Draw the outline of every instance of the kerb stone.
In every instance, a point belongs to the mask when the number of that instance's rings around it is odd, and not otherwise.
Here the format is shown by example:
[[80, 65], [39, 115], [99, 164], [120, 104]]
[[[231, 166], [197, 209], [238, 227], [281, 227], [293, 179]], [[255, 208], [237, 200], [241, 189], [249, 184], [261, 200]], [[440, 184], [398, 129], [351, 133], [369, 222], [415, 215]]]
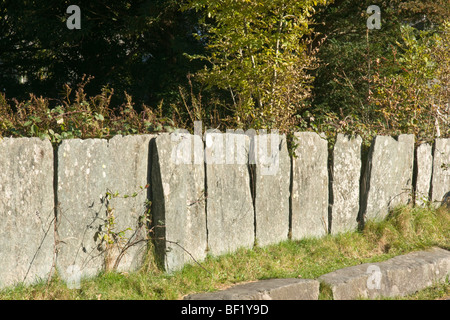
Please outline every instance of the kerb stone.
[[428, 250], [409, 253], [405, 255], [395, 257], [384, 262], [376, 263], [368, 263], [342, 269], [320, 276], [318, 280], [330, 288], [332, 292], [334, 300], [348, 300], [362, 298], [392, 297], [408, 295], [431, 286], [437, 283], [442, 283], [450, 274], [450, 252], [440, 248], [433, 248]]
[[184, 298], [186, 300], [318, 300], [319, 294], [319, 282], [311, 279], [304, 279], [288, 278], [286, 279], [268, 279], [234, 286], [228, 289], [216, 292], [189, 295]]

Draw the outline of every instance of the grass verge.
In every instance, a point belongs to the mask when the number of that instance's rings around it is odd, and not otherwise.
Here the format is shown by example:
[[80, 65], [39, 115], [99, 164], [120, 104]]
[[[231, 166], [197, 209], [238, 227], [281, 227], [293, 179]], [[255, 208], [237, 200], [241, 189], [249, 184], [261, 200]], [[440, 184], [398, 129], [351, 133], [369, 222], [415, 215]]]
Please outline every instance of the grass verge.
[[[435, 246], [450, 250], [450, 211], [442, 209], [401, 207], [396, 209], [382, 222], [367, 222], [363, 231], [345, 233], [334, 236], [330, 235], [317, 239], [306, 239], [299, 241], [285, 241], [276, 245], [261, 248], [241, 249], [234, 253], [217, 257], [208, 256], [202, 263], [203, 268], [196, 265], [187, 265], [179, 272], [168, 274], [159, 270], [151, 260], [141, 270], [132, 273], [118, 272], [101, 273], [95, 278], [83, 280], [80, 289], [69, 289], [64, 282], [59, 279], [57, 275], [48, 282], [44, 280], [31, 286], [20, 285], [0, 290], [0, 299], [64, 299], [68, 300], [105, 299], [180, 299], [186, 294], [223, 289], [237, 283], [272, 278], [286, 278], [290, 277], [313, 278], [338, 269], [363, 263], [383, 261], [398, 255]], [[405, 298], [410, 299], [435, 299], [449, 296], [449, 285], [442, 284]], [[326, 294], [320, 297], [326, 300]]]

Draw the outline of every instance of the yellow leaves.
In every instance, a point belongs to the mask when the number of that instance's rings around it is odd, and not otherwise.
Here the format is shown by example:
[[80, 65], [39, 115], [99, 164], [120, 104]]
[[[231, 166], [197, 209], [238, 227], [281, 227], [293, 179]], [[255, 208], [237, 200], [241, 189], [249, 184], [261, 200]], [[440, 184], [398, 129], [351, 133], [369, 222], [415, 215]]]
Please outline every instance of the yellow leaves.
[[214, 17], [217, 23], [214, 28], [209, 28], [209, 61], [214, 65], [212, 69], [202, 73], [202, 78], [206, 84], [220, 88], [232, 89], [238, 102], [235, 106], [236, 120], [245, 122], [249, 121], [258, 126], [263, 126], [271, 124], [277, 125], [294, 114], [296, 110], [290, 106], [298, 104], [309, 96], [312, 79], [305, 71], [313, 66], [315, 52], [311, 54], [305, 54], [306, 43], [305, 36], [310, 33], [309, 21], [306, 17], [308, 12], [313, 12], [312, 6], [320, 1], [302, 0], [209, 0], [214, 9]]

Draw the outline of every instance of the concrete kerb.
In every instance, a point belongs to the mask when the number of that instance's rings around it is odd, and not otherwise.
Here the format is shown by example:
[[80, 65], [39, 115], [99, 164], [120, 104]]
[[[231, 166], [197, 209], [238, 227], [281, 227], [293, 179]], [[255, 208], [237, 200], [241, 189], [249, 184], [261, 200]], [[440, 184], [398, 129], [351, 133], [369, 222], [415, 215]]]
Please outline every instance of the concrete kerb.
[[333, 300], [352, 300], [362, 298], [372, 299], [376, 298], [404, 296], [427, 288], [436, 283], [448, 282], [450, 274], [450, 251], [439, 248], [431, 248], [427, 250], [413, 252], [395, 257], [386, 261], [377, 263], [368, 263], [341, 269], [321, 276], [316, 279], [270, 279], [237, 285], [222, 291], [186, 295], [183, 300], [318, 300], [322, 290], [330, 291]]

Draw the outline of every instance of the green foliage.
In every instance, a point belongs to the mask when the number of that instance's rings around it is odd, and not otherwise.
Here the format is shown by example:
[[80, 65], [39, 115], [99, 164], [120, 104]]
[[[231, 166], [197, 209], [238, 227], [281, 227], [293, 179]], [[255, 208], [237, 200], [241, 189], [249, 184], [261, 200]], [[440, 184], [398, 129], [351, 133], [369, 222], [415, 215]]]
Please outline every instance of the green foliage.
[[425, 248], [431, 246], [440, 246], [446, 248], [450, 245], [449, 241], [450, 237], [450, 217], [448, 209], [443, 208], [435, 209], [431, 207], [422, 208], [418, 207], [413, 208], [403, 207], [399, 207], [392, 211], [383, 221], [379, 222], [368, 221], [365, 226], [363, 233], [368, 239], [377, 245], [378, 249], [383, 252], [390, 252], [393, 250], [410, 250], [414, 248]]
[[[304, 119], [313, 118], [308, 124], [331, 135], [336, 131], [361, 134], [366, 142], [377, 134], [416, 133], [420, 139], [430, 140], [436, 135], [435, 124], [437, 116], [441, 136], [448, 136], [448, 109], [444, 109], [449, 97], [444, 85], [450, 81], [444, 75], [448, 75], [448, 51], [445, 44], [448, 39], [448, 31], [443, 31], [445, 18], [450, 15], [450, 3], [444, 0], [434, 1], [411, 1], [389, 0], [368, 1], [342, 0], [334, 3], [317, 14], [316, 19], [321, 22], [316, 28], [325, 38], [318, 55], [322, 65], [314, 72], [315, 79], [311, 105], [307, 112], [302, 114]], [[366, 26], [367, 8], [371, 4], [379, 5], [381, 9], [381, 29], [368, 30]], [[432, 88], [428, 87], [430, 79], [437, 79]], [[413, 25], [414, 29], [406, 26]]]
[[[201, 52], [201, 46], [190, 34], [193, 29], [196, 18], [188, 14], [183, 14], [178, 10], [182, 0], [108, 0], [90, 1], [84, 0], [73, 3], [69, 1], [41, 0], [0, 0], [0, 91], [20, 100], [27, 99], [29, 93], [54, 99], [59, 98], [57, 91], [66, 84], [73, 85], [80, 82], [84, 74], [94, 77], [86, 89], [89, 95], [96, 95], [106, 84], [117, 91], [112, 103], [119, 104], [125, 97], [124, 90], [132, 95], [135, 101], [155, 106], [163, 98], [168, 104], [178, 100], [178, 85], [187, 85], [186, 74], [200, 68], [183, 56], [183, 52], [192, 53]], [[66, 8], [72, 4], [79, 5], [81, 12], [81, 30], [69, 30], [66, 26]], [[23, 84], [19, 80], [22, 75], [27, 78]]]
[[139, 217], [137, 223], [137, 229], [133, 230], [130, 226], [124, 229], [118, 230], [116, 221], [115, 210], [111, 203], [111, 199], [123, 198], [121, 199], [133, 198], [137, 197], [141, 192], [146, 192], [149, 185], [144, 186], [146, 187], [141, 186], [139, 191], [134, 191], [131, 195], [127, 194], [121, 195], [117, 192], [113, 192], [108, 190], [102, 198], [102, 203], [105, 207], [105, 214], [104, 223], [99, 225], [97, 230], [94, 235], [94, 240], [97, 244], [98, 251], [105, 253], [105, 271], [108, 272], [117, 269], [122, 258], [128, 249], [133, 246], [142, 241], [148, 241], [145, 239], [135, 239], [134, 236], [138, 233], [139, 229], [145, 229], [148, 236], [152, 231], [150, 228], [151, 220], [150, 210], [151, 202], [146, 200], [144, 212]]
[[[68, 30], [65, 26], [67, 2], [56, 2], [50, 6], [42, 1], [12, 1], [2, 0], [0, 9], [0, 91], [0, 127], [0, 136], [35, 136], [49, 139], [55, 143], [68, 138], [108, 138], [116, 134], [132, 134], [171, 130], [174, 126], [192, 129], [194, 121], [201, 120], [207, 126], [222, 130], [234, 127], [261, 129], [277, 129], [284, 133], [309, 130], [320, 131], [331, 137], [337, 132], [361, 134], [366, 145], [377, 134], [415, 133], [420, 140], [432, 140], [435, 136], [450, 137], [449, 113], [449, 31], [450, 2], [443, 0], [319, 0], [257, 0], [154, 0], [81, 2], [82, 30]], [[382, 16], [381, 30], [367, 30], [367, 6], [380, 5]], [[18, 83], [19, 75], [27, 76], [26, 83]]]
[[89, 98], [83, 89], [89, 79], [82, 82], [74, 93], [69, 86], [65, 84], [65, 96], [54, 108], [50, 107], [49, 99], [31, 94], [29, 100], [20, 102], [16, 101], [12, 108], [4, 95], [0, 93], [0, 136], [27, 137], [38, 137], [42, 139], [48, 139], [56, 145], [64, 139], [81, 138], [110, 138], [115, 135], [140, 134], [172, 130], [176, 125], [177, 118], [163, 117], [161, 109], [155, 112], [146, 106], [142, 106], [142, 111], [138, 112], [134, 106], [131, 96], [126, 93], [126, 102], [119, 108], [112, 108], [110, 104], [114, 91], [106, 87], [102, 88], [102, 93]]
[[372, 89], [369, 100], [377, 117], [382, 119], [383, 125], [386, 131], [410, 132], [415, 134], [420, 140], [429, 140], [436, 136], [450, 136], [450, 89], [449, 85], [450, 61], [450, 56], [447, 49], [450, 44], [450, 24], [446, 21], [440, 32], [420, 31], [408, 26], [401, 26], [401, 42], [396, 44], [393, 63], [397, 70], [385, 76], [379, 71], [385, 61], [377, 59], [372, 80]]
[[207, 42], [207, 54], [193, 57], [206, 60], [210, 65], [198, 73], [199, 80], [208, 86], [216, 87], [229, 92], [232, 103], [231, 107], [237, 124], [256, 129], [263, 128], [275, 128], [283, 131], [295, 121], [294, 115], [302, 108], [303, 101], [309, 96], [312, 78], [305, 70], [315, 67], [314, 52], [309, 49], [311, 41], [307, 38], [311, 33], [310, 25], [312, 21], [311, 17], [314, 12], [314, 6], [328, 4], [328, 0], [314, 1], [271, 0], [249, 1], [191, 0], [186, 7], [201, 11], [204, 16], [202, 21], [208, 34], [197, 36]]

